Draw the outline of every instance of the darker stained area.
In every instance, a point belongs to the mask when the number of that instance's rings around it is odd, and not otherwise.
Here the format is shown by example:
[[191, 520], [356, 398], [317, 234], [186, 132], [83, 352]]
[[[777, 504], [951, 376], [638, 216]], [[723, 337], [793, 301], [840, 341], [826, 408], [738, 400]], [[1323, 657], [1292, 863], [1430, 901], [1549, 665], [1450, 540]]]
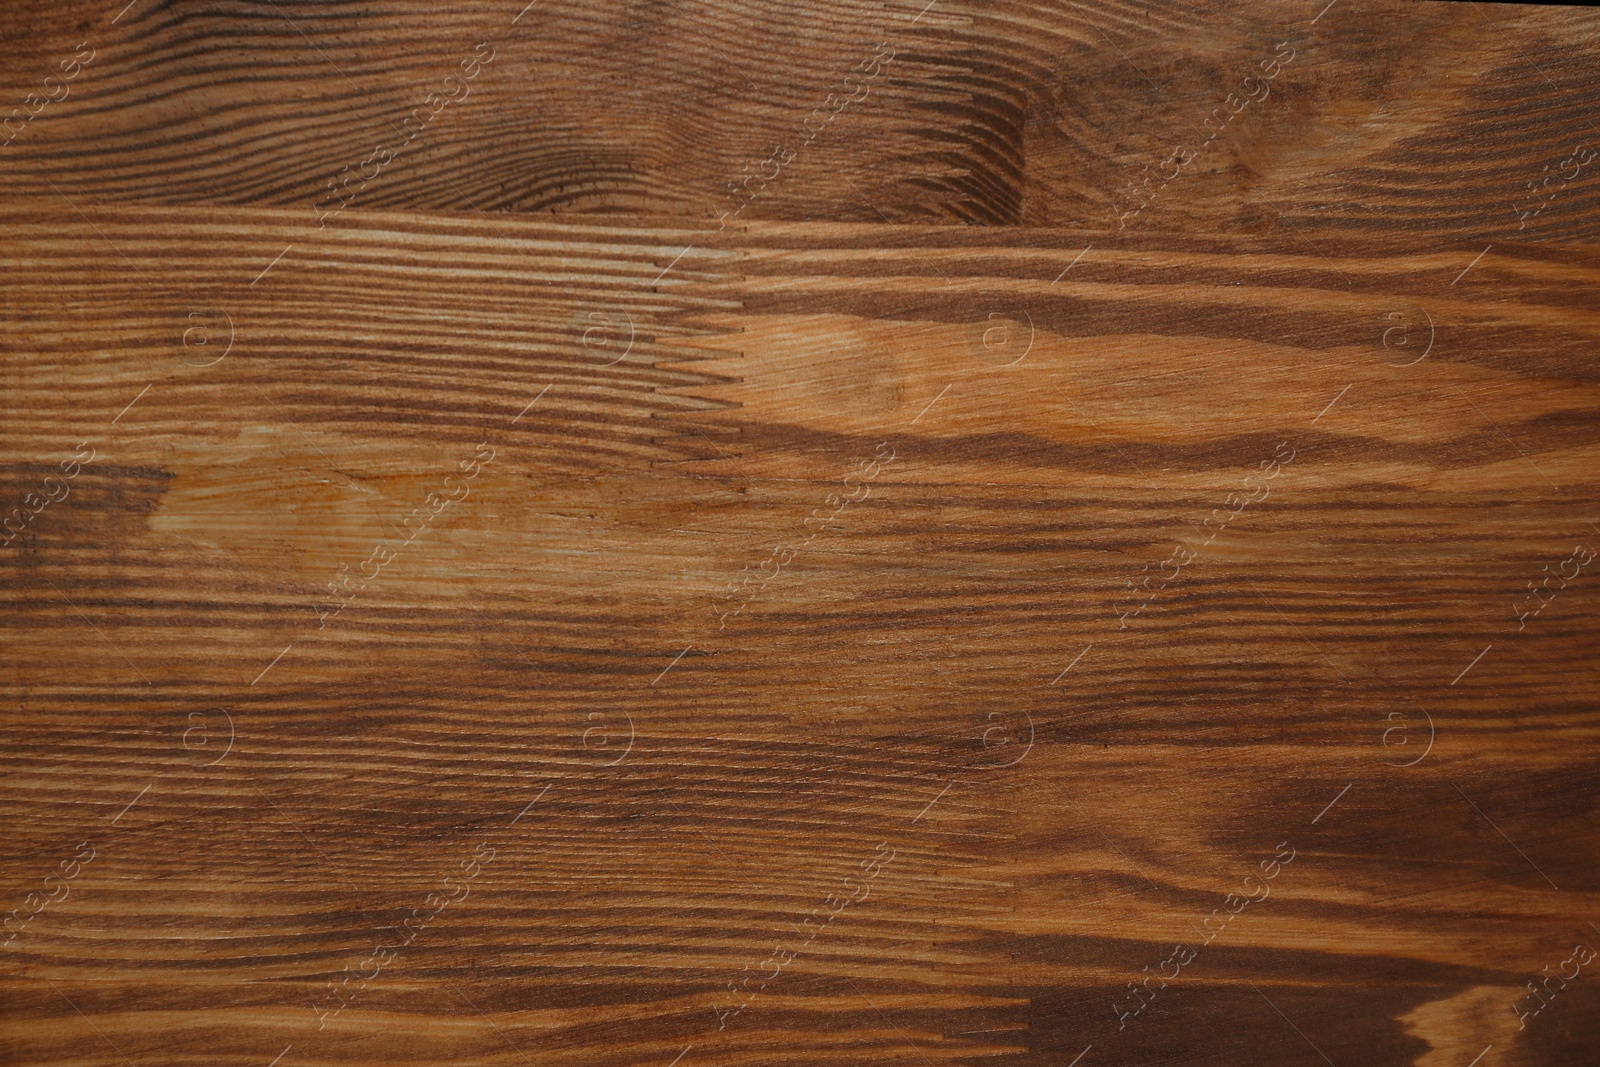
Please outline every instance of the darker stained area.
[[1350, 984], [1327, 988], [1312, 985], [1333, 978], [1328, 967], [1310, 967], [1296, 974], [1289, 965], [1292, 954], [1250, 953], [1277, 972], [1276, 980], [1240, 975], [1233, 985], [1170, 985], [1120, 1031], [1113, 1004], [1131, 1001], [1125, 988], [1038, 989], [1032, 992], [1031, 1053], [1008, 1061], [1018, 1067], [1063, 1067], [1090, 1045], [1095, 1067], [1141, 1067], [1180, 1062], [1189, 1067], [1326, 1067], [1327, 1062], [1375, 1067], [1405, 1067], [1429, 1049], [1426, 1041], [1408, 1035], [1398, 1019], [1420, 1004], [1454, 995], [1460, 987], [1379, 987], [1361, 967], [1343, 963]]

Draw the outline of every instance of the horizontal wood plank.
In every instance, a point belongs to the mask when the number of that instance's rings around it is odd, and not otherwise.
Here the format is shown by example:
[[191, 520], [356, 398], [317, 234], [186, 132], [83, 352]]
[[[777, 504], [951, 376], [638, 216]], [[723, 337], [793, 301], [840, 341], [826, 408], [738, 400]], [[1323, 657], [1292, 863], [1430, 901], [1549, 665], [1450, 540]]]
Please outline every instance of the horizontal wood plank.
[[[281, 209], [97, 208], [87, 219], [45, 199], [7, 218], [6, 499], [66, 486], [7, 547], [6, 890], [19, 904], [86, 841], [94, 858], [8, 945], [6, 1056], [22, 1062], [287, 1062], [671, 1062], [962, 1062], [1101, 1062], [1433, 1063], [1492, 1044], [1531, 1064], [1582, 1055], [1591, 994], [1576, 980], [1522, 1033], [1511, 1008], [1529, 979], [1567, 959], [1593, 913], [1593, 610], [1577, 545], [1595, 544], [1594, 250], [1530, 244], [1442, 250], [1350, 238], [1337, 258], [1280, 238], [751, 222], [725, 228], [359, 213], [322, 232]], [[1175, 967], [1175, 945], [1196, 955], [1136, 1016], [1130, 984]], [[1234, 920], [1223, 903], [1268, 891]]]

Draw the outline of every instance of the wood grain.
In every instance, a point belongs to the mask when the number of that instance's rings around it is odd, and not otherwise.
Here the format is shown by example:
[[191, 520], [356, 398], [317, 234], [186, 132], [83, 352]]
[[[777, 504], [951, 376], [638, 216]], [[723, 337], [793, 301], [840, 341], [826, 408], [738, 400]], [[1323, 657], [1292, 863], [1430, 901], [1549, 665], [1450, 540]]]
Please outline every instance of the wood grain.
[[[1208, 1064], [1561, 1065], [1595, 1058], [1600, 987], [1574, 947], [1600, 945], [1595, 620], [1600, 387], [1593, 204], [1577, 179], [1520, 231], [1501, 194], [1586, 135], [1595, 26], [1587, 12], [1458, 5], [1020, 5], [771, 6], [639, 3], [619, 9], [314, 4], [19, 7], [3, 67], [18, 86], [92, 36], [96, 58], [0, 152], [4, 348], [0, 446], [5, 754], [0, 1062], [23, 1064]], [[1119, 227], [1107, 197], [1279, 41], [1297, 55], [1170, 188]], [[318, 190], [485, 40], [496, 54], [375, 180], [318, 225]], [[895, 55], [771, 183], [735, 212], [724, 186], [768, 154], [884, 40]]]
[[[1591, 238], [1600, 185], [1574, 153], [1600, 147], [1592, 59], [1600, 42], [1600, 23], [1584, 9], [1378, 0], [1323, 6], [1288, 0], [1243, 6], [1215, 0], [1098, 5], [1064, 2], [849, 3], [814, 12], [742, 4], [640, 0], [603, 13], [580, 6], [533, 7], [514, 25], [504, 11], [468, 5], [155, 3], [140, 0], [113, 26], [107, 9], [24, 0], [1, 40], [0, 65], [17, 107], [82, 41], [95, 59], [1, 151], [14, 191], [124, 202], [294, 206], [315, 220], [329, 184], [366, 168], [376, 145], [398, 156], [350, 196], [354, 206], [521, 213], [669, 213], [713, 221], [752, 193], [751, 217], [875, 222], [944, 221], [1111, 227], [1143, 197], [1155, 203], [1132, 224], [1160, 231], [1421, 233], [1491, 239]], [[1295, 53], [1258, 101], [1203, 125], [1231, 96], [1243, 101], [1281, 41]], [[494, 57], [458, 90], [442, 85], [481, 42]], [[412, 138], [405, 120], [431, 97], [452, 96]], [[1171, 183], [1162, 162], [1180, 145], [1197, 155]], [[774, 146], [789, 149], [788, 162], [770, 163]]]

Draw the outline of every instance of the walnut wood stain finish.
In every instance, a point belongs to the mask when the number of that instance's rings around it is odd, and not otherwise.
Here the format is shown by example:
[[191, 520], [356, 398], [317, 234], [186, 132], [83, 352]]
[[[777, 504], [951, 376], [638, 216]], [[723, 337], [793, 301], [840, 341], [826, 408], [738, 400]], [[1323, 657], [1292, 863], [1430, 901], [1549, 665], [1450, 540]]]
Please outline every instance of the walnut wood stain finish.
[[7, 125], [0, 487], [6, 690], [0, 1062], [24, 1064], [1279, 1064], [1550, 1065], [1589, 1062], [1600, 1044], [1594, 738], [1600, 252], [1592, 245], [1596, 24], [1588, 11], [1445, 4], [856, 4], [811, 11], [693, 2], [618, 7], [137, 3], [20, 6], [6, 32], [3, 84], [30, 117]]

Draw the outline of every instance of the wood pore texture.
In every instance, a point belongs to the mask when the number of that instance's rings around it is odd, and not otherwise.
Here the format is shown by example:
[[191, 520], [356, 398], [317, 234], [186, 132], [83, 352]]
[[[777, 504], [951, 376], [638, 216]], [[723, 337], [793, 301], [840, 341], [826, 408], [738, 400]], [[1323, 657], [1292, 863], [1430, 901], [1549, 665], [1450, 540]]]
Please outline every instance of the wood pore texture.
[[706, 1067], [806, 1065], [1565, 1067], [1600, 1062], [1599, 626], [1600, 470], [1600, 18], [1590, 9], [1383, 0], [1188, 2], [630, 0], [613, 4], [291, 0], [16, 0], [1, 29], [0, 264], [0, 541], [0, 915], [0, 1063], [21, 1065]]

